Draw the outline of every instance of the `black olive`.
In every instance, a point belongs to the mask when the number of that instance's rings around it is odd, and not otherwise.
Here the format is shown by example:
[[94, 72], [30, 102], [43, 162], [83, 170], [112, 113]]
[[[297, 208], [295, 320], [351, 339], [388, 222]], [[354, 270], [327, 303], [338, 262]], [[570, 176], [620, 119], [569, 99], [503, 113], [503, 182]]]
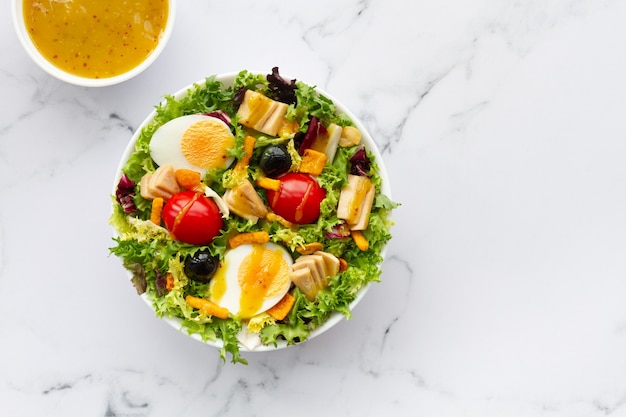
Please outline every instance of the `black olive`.
[[301, 146], [302, 142], [303, 142], [306, 135], [306, 132], [301, 132], [299, 131], [295, 133], [293, 140], [295, 149], [299, 149]]
[[187, 277], [197, 282], [208, 283], [216, 272], [219, 262], [219, 258], [211, 255], [207, 249], [197, 251], [194, 255], [185, 257], [184, 272]]
[[261, 156], [259, 165], [263, 172], [266, 176], [274, 178], [288, 172], [291, 166], [292, 160], [285, 145], [270, 145], [265, 148]]

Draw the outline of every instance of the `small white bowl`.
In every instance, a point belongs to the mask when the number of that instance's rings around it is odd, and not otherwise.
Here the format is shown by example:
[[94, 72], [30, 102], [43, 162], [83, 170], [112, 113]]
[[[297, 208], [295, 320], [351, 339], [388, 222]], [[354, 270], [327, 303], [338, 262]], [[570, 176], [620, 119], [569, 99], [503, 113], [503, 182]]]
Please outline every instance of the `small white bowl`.
[[138, 65], [126, 72], [112, 77], [104, 78], [92, 78], [84, 77], [72, 74], [65, 71], [56, 66], [43, 56], [33, 42], [28, 33], [24, 19], [23, 6], [24, 0], [11, 0], [12, 8], [12, 15], [15, 29], [20, 42], [27, 53], [39, 67], [52, 76], [62, 81], [79, 86], [94, 87], [101, 87], [113, 85], [129, 80], [142, 72], [153, 63], [164, 49], [169, 39], [173, 29], [176, 11], [176, 0], [168, 0], [168, 16], [165, 27], [160, 37], [158, 44], [151, 54]]
[[[380, 153], [373, 139], [361, 121], [340, 102], [324, 91], [316, 87], [317, 92], [331, 100], [335, 105], [338, 113], [346, 114], [351, 119], [355, 126], [361, 133], [361, 142], [372, 154], [378, 167], [378, 173], [381, 179], [381, 192], [391, 199], [391, 189], [388, 175]], [[114, 195], [122, 175], [122, 170], [129, 158], [135, 151], [135, 145], [145, 127], [152, 123], [157, 114], [154, 109], [136, 130], [122, 155], [115, 173], [112, 191]], [[223, 348], [223, 341], [219, 339], [215, 341], [204, 340], [197, 334], [189, 334], [182, 329], [180, 318], [163, 316], [162, 319], [177, 330], [181, 331], [196, 340], [217, 348]], [[310, 340], [320, 335], [333, 327], [346, 317], [342, 314], [334, 311], [325, 323], [311, 332], [306, 340]], [[252, 348], [246, 346], [240, 343], [240, 352], [263, 352], [279, 350], [291, 346], [284, 341], [279, 341], [276, 346], [259, 344]], [[202, 79], [195, 83], [187, 86], [172, 95], [175, 100], [179, 100], [188, 95], [190, 90], [194, 90], [206, 80]], [[215, 80], [221, 82], [225, 88], [232, 86], [238, 73], [228, 73], [215, 76]], [[350, 310], [353, 311], [357, 304], [363, 299], [371, 284], [368, 284], [360, 289], [350, 305]], [[144, 293], [140, 296], [148, 306], [154, 310], [153, 301], [148, 294]], [[387, 247], [383, 247], [380, 255], [384, 259]], [[129, 272], [129, 278], [133, 274]]]

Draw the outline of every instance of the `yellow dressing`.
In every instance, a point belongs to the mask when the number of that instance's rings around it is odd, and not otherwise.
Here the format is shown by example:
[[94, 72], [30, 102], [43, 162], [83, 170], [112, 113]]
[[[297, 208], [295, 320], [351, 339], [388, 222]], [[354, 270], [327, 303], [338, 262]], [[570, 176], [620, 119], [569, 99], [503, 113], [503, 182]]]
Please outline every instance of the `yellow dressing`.
[[252, 251], [243, 261], [240, 266], [238, 272], [238, 278], [241, 289], [240, 306], [240, 316], [243, 318], [249, 318], [255, 315], [261, 307], [265, 299], [278, 296], [288, 283], [290, 267], [284, 258], [280, 250], [272, 250], [266, 249], [264, 245], [254, 243]]
[[226, 272], [228, 269], [229, 264], [225, 258], [222, 264], [217, 270], [211, 281], [211, 291], [210, 298], [214, 303], [219, 304], [219, 302], [225, 294], [227, 287]]
[[249, 93], [250, 97], [248, 100], [248, 106], [250, 111], [249, 115], [240, 122], [246, 126], [254, 128], [263, 126], [256, 126], [264, 122], [269, 117], [270, 111], [274, 104], [274, 101], [258, 93]]
[[313, 142], [310, 148], [319, 152], [325, 153], [330, 138], [328, 133], [323, 135], [318, 135]]
[[354, 196], [350, 203], [349, 208], [349, 216], [346, 220], [348, 224], [355, 224], [358, 220], [360, 216], [361, 211], [363, 208], [363, 203], [368, 192], [373, 186], [372, 182], [366, 177], [359, 177], [359, 181], [357, 181]]
[[137, 66], [153, 52], [165, 27], [169, 11], [168, 0], [113, 0], [109, 1], [89, 0], [24, 0], [23, 7], [25, 24], [32, 41], [45, 58], [57, 67], [69, 73], [88, 78], [108, 78], [125, 73]]

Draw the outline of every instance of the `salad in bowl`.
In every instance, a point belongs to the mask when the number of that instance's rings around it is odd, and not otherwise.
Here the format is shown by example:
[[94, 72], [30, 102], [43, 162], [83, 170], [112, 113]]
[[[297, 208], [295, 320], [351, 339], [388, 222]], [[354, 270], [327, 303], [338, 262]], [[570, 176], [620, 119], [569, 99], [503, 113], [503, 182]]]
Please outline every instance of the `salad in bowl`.
[[116, 170], [110, 221], [115, 231], [110, 252], [121, 259], [138, 294], [153, 308], [157, 315], [194, 338], [219, 348], [221, 359], [246, 364], [240, 352], [278, 349], [314, 338], [350, 314], [371, 283], [379, 281], [386, 244], [391, 237], [391, 212], [395, 207], [380, 154], [366, 129], [347, 109], [320, 89], [296, 80], [284, 78], [275, 67], [269, 75], [248, 71], [210, 77], [165, 97], [135, 132]]

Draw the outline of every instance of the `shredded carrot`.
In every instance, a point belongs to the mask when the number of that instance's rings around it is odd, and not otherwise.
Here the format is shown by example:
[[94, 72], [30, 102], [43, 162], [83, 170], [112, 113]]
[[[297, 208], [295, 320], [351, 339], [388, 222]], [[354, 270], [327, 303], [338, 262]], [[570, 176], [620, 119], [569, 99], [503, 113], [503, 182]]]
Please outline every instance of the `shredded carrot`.
[[356, 230], [352, 230], [351, 233], [352, 238], [354, 241], [357, 247], [362, 251], [366, 251], [369, 247], [369, 243], [361, 231]]
[[228, 239], [228, 243], [230, 248], [232, 249], [244, 244], [257, 243], [265, 243], [269, 242], [270, 238], [269, 234], [265, 231], [258, 231], [256, 232], [251, 232], [241, 233], [234, 236]]
[[275, 221], [287, 228], [291, 228], [294, 224], [283, 218], [283, 217], [272, 212], [268, 212], [266, 216], [266, 220], [273, 222]]
[[280, 180], [267, 177], [261, 177], [256, 180], [256, 183], [258, 186], [267, 190], [278, 191], [280, 190], [281, 184]]
[[201, 174], [197, 171], [186, 169], [179, 169], [175, 171], [175, 177], [178, 185], [188, 190], [193, 190], [200, 185], [201, 181]]
[[227, 309], [216, 304], [210, 301], [205, 299], [187, 295], [185, 299], [186, 303], [193, 308], [198, 309], [203, 313], [209, 316], [214, 316], [219, 318], [224, 319], [228, 318], [229, 314]]
[[343, 272], [347, 270], [348, 266], [348, 264], [346, 260], [342, 258], [338, 258], [340, 263], [339, 272]]
[[296, 248], [296, 251], [303, 255], [312, 254], [315, 252], [323, 250], [323, 244], [319, 242], [310, 242], [312, 243], [307, 243], [300, 246]]
[[174, 288], [174, 280], [173, 275], [169, 272], [167, 272], [166, 277], [166, 288], [169, 292], [170, 291]]
[[156, 197], [158, 198], [153, 199], [151, 209], [150, 219], [154, 224], [159, 225], [161, 224], [161, 216], [163, 208], [164, 203], [164, 199], [160, 197]]
[[242, 157], [237, 163], [234, 169], [237, 172], [245, 171], [248, 166], [253, 153], [254, 147], [256, 140], [257, 139], [251, 136], [246, 136], [244, 140], [243, 146], [243, 150], [244, 154]]
[[287, 315], [292, 308], [295, 303], [295, 298], [290, 293], [286, 293], [285, 295], [279, 302], [269, 309], [267, 311], [268, 314], [277, 320], [283, 320]]

